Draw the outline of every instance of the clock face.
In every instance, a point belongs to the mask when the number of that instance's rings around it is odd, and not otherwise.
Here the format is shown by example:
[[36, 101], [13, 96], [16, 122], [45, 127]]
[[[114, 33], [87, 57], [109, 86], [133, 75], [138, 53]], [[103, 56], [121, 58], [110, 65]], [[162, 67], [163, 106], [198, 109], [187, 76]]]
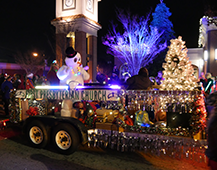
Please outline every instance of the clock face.
[[66, 10], [75, 9], [75, 0], [63, 0], [62, 3], [63, 1], [62, 5], [63, 3], [63, 10]]
[[87, 10], [91, 12], [93, 12], [93, 0], [87, 0], [86, 7]]
[[71, 7], [73, 5], [74, 1], [75, 0], [65, 0], [65, 4], [67, 7]]

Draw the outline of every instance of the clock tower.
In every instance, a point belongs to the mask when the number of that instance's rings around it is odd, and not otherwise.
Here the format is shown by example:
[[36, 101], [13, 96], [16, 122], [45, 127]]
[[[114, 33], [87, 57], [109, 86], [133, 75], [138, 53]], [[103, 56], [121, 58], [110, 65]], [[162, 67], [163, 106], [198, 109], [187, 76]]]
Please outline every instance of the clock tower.
[[77, 51], [81, 54], [83, 66], [89, 65], [89, 69], [88, 71], [90, 75], [90, 79], [94, 81], [96, 80], [97, 56], [97, 32], [100, 28], [101, 30], [101, 26], [98, 22], [98, 0], [56, 0], [56, 18], [50, 22], [56, 27], [56, 59], [61, 67], [64, 63], [65, 53], [65, 49], [69, 46], [71, 46]]

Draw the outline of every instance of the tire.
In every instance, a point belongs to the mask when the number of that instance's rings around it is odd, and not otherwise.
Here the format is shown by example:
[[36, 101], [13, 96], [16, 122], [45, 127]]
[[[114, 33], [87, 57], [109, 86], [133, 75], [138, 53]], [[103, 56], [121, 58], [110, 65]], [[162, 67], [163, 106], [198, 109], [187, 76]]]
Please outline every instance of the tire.
[[72, 125], [68, 124], [61, 124], [54, 128], [52, 135], [52, 141], [54, 142], [54, 146], [59, 153], [67, 155], [71, 154], [76, 151], [80, 143], [79, 135], [77, 131]]
[[31, 122], [30, 123], [27, 127], [27, 134], [26, 132], [27, 139], [31, 146], [35, 147], [36, 148], [43, 148], [48, 144], [49, 140], [48, 132], [45, 127], [40, 121], [35, 120]]

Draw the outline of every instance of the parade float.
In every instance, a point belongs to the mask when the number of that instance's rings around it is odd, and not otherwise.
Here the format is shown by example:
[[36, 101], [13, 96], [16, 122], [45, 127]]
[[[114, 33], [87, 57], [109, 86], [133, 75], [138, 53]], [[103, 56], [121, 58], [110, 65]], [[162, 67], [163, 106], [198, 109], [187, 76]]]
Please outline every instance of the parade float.
[[[158, 154], [174, 156], [176, 155], [192, 159], [199, 154], [198, 161], [206, 161], [203, 152], [206, 147], [206, 140], [203, 140], [201, 132], [204, 132], [206, 121], [206, 112], [204, 102], [204, 98], [200, 91], [160, 91], [162, 90], [144, 91], [125, 90], [114, 86], [78, 86], [75, 90], [61, 89], [47, 89], [48, 87], [39, 87], [45, 89], [19, 90], [13, 93], [14, 95], [11, 105], [11, 121], [16, 122], [26, 122], [29, 118], [35, 120], [38, 116], [45, 120], [46, 130], [50, 126], [49, 121], [49, 117], [55, 118], [57, 124], [64, 122], [62, 118], [67, 119], [79, 120], [86, 128], [88, 135], [88, 141], [86, 141], [90, 147], [99, 147], [116, 149], [120, 151], [132, 151], [139, 150]], [[72, 113], [61, 117], [63, 101], [72, 100], [73, 104], [70, 108], [66, 107]], [[49, 129], [45, 134], [50, 133]], [[154, 114], [155, 119], [152, 118]]]
[[[138, 150], [153, 153], [159, 155], [169, 155], [175, 157], [183, 157], [193, 159], [197, 161], [207, 161], [204, 152], [207, 146], [204, 133], [206, 126], [207, 113], [205, 107], [204, 96], [200, 89], [198, 89], [191, 64], [187, 57], [187, 50], [184, 46], [184, 42], [180, 38], [172, 40], [163, 67], [164, 68], [163, 75], [164, 80], [159, 89], [145, 90], [126, 90], [123, 86], [114, 85], [84, 84], [81, 81], [77, 86], [72, 76], [81, 76], [80, 72], [81, 68], [77, 66], [69, 72], [65, 66], [65, 72], [72, 74], [68, 77], [74, 81], [68, 81], [67, 85], [55, 86], [39, 86], [34, 89], [13, 91], [11, 99], [11, 121], [16, 122], [26, 122], [26, 120], [33, 120], [42, 121], [43, 123], [34, 124], [29, 127], [29, 137], [33, 144], [37, 146], [43, 142], [42, 148], [48, 143], [49, 138], [55, 141], [61, 153], [68, 154], [74, 152], [79, 140], [72, 150], [68, 151], [73, 143], [75, 136], [71, 133], [69, 128], [63, 128], [63, 125], [54, 133], [53, 130], [60, 123], [67, 124], [69, 120], [74, 123], [71, 127], [75, 126], [80, 128], [81, 135], [84, 138], [88, 137], [87, 144], [91, 146], [116, 149], [120, 151], [133, 151]], [[49, 137], [49, 133], [53, 134], [59, 134], [60, 141], [57, 140], [58, 135]], [[48, 123], [51, 116], [54, 123]], [[70, 59], [75, 62], [75, 55]], [[46, 121], [42, 120], [46, 117]], [[46, 138], [46, 142], [42, 141]], [[30, 131], [33, 127], [33, 132]]]

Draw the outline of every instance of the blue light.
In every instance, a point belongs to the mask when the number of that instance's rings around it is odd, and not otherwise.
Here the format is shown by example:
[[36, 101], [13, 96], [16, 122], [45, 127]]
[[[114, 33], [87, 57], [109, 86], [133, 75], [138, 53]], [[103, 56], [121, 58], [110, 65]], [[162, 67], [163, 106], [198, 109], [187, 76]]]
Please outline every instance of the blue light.
[[141, 126], [144, 127], [150, 127], [150, 125], [146, 123], [147, 124], [142, 123]]
[[80, 85], [77, 85], [76, 88], [77, 89], [83, 89], [87, 86]]
[[118, 85], [110, 85], [110, 88], [113, 89], [120, 89], [122, 88]]
[[52, 63], [57, 63], [56, 59], [55, 61], [54, 59]]

